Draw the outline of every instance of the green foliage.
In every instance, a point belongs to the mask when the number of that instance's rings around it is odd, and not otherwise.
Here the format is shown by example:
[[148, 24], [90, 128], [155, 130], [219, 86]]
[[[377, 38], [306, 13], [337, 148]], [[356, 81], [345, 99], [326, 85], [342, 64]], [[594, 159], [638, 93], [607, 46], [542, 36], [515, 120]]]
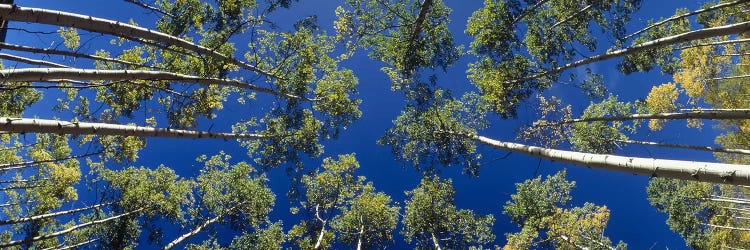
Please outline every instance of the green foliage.
[[416, 245], [418, 249], [426, 249], [436, 245], [450, 249], [464, 249], [483, 245], [493, 241], [495, 236], [490, 230], [496, 219], [491, 215], [484, 216], [476, 215], [473, 211], [464, 209], [458, 210], [454, 204], [454, 198], [455, 192], [451, 181], [441, 179], [437, 177], [424, 177], [418, 187], [406, 194], [410, 197], [405, 203], [405, 209], [403, 217], [403, 228], [401, 232], [404, 236], [407, 243]]
[[653, 178], [647, 189], [649, 202], [659, 211], [668, 215], [667, 224], [674, 231], [682, 236], [686, 241], [687, 245], [697, 249], [706, 249], [710, 246], [706, 244], [709, 237], [709, 233], [706, 229], [703, 224], [707, 223], [706, 217], [696, 215], [703, 214], [708, 214], [708, 218], [714, 211], [702, 199], [708, 196], [710, 189], [710, 184], [677, 180], [672, 180], [661, 178]]
[[428, 173], [435, 171], [434, 166], [438, 164], [445, 166], [453, 164], [460, 164], [465, 167], [464, 172], [473, 175], [478, 175], [479, 161], [481, 157], [476, 151], [476, 146], [472, 140], [466, 136], [475, 134], [476, 130], [488, 126], [484, 116], [489, 109], [486, 103], [475, 94], [471, 93], [466, 94], [461, 100], [452, 99], [449, 93], [437, 90], [430, 106], [425, 109], [407, 106], [405, 111], [393, 122], [394, 126], [388, 129], [385, 135], [377, 143], [390, 145], [394, 154], [398, 160], [409, 162], [419, 170]]
[[[606, 154], [612, 153], [616, 150], [618, 140], [626, 140], [627, 138], [622, 131], [633, 131], [638, 125], [637, 121], [631, 126], [625, 125], [621, 122], [613, 122], [609, 123], [600, 121], [576, 123], [572, 126], [570, 141], [572, 147], [583, 152], [600, 153]], [[614, 117], [630, 115], [635, 104], [619, 102], [616, 96], [611, 96], [599, 103], [591, 103], [586, 109], [581, 117], [583, 119], [597, 117]]]
[[541, 176], [524, 182], [516, 184], [517, 192], [511, 195], [511, 201], [506, 202], [503, 213], [509, 216], [513, 222], [517, 223], [521, 228], [521, 232], [506, 234], [509, 243], [502, 249], [526, 249], [543, 246], [547, 246], [556, 249], [627, 249], [626, 243], [620, 242], [613, 248], [611, 241], [603, 234], [609, 219], [609, 210], [604, 206], [597, 206], [588, 202], [582, 207], [565, 208], [567, 203], [572, 199], [570, 193], [576, 182], [566, 181], [566, 171], [564, 170], [541, 181]]
[[339, 234], [340, 240], [350, 246], [355, 247], [360, 246], [365, 249], [379, 248], [383, 248], [393, 241], [393, 231], [395, 230], [398, 220], [399, 207], [393, 205], [390, 197], [384, 193], [375, 191], [372, 183], [368, 183], [361, 187], [361, 192], [352, 199], [348, 200], [347, 205], [341, 208], [341, 213], [332, 221], [332, 226]]

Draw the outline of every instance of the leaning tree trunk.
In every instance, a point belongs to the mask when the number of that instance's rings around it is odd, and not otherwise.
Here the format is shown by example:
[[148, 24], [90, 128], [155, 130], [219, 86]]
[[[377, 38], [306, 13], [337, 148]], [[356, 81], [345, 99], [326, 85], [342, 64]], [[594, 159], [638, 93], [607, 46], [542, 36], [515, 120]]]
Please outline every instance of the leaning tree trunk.
[[72, 122], [38, 119], [18, 118], [0, 117], [0, 131], [20, 133], [50, 133], [80, 135], [113, 135], [128, 136], [151, 137], [193, 138], [234, 139], [265, 139], [275, 137], [271, 135], [251, 134], [222, 133], [206, 131], [181, 130], [165, 128], [156, 128], [150, 127], [100, 123]]
[[745, 165], [689, 161], [631, 157], [603, 154], [596, 154], [544, 148], [509, 142], [504, 142], [477, 135], [458, 135], [495, 148], [528, 155], [535, 157], [579, 166], [656, 177], [660, 177], [707, 182], [740, 185], [750, 185], [750, 165]]
[[684, 112], [663, 113], [641, 114], [636, 114], [621, 116], [600, 117], [582, 118], [566, 120], [538, 125], [539, 126], [555, 126], [565, 124], [584, 122], [607, 121], [625, 121], [651, 119], [668, 120], [691, 119], [702, 119], [725, 120], [735, 120], [750, 119], [750, 109], [698, 109], [690, 111]]
[[698, 14], [705, 12], [714, 10], [726, 7], [729, 7], [747, 2], [749, 0], [738, 0], [736, 1], [719, 4], [706, 8], [697, 10], [679, 15], [668, 18], [658, 22], [652, 24], [623, 38], [624, 41], [632, 37], [651, 29], [655, 27], [666, 23], [672, 21]]
[[21, 223], [48, 218], [66, 215], [72, 214], [76, 213], [109, 205], [116, 202], [106, 202], [108, 203], [103, 203], [91, 206], [63, 211], [51, 213], [22, 218], [9, 220], [0, 220], [0, 225], [5, 225]]
[[550, 29], [554, 29], [558, 26], [564, 24], [568, 22], [572, 19], [581, 14], [591, 9], [592, 8], [596, 5], [596, 3], [592, 3], [581, 9], [572, 14], [573, 15], [568, 16], [562, 20], [559, 21], [554, 24], [553, 25]]
[[723, 153], [729, 153], [750, 155], [750, 150], [745, 149], [727, 148], [716, 147], [704, 146], [691, 145], [681, 144], [671, 144], [654, 142], [646, 141], [622, 140], [614, 140], [614, 141], [623, 143], [653, 146], [673, 148], [677, 148], [697, 150], [703, 151]]
[[4, 53], [0, 53], [0, 59], [4, 59], [6, 60], [24, 63], [32, 65], [38, 65], [57, 68], [70, 68], [68, 66], [51, 62], [47, 61], [32, 59], [24, 57], [8, 54]]
[[207, 227], [212, 224], [218, 221], [223, 215], [219, 215], [219, 216], [214, 217], [206, 221], [189, 232], [180, 236], [172, 241], [161, 249], [165, 250], [171, 249], [183, 241], [189, 238], [194, 236], [199, 233]]
[[433, 241], [434, 246], [436, 250], [441, 250], [441, 246], [440, 246], [439, 242], [434, 233], [430, 233], [432, 241]]
[[98, 241], [98, 239], [94, 238], [96, 239], [92, 239], [82, 242], [71, 245], [65, 245], [63, 244], [56, 246], [43, 249], [41, 250], [62, 250], [73, 249], [77, 249], [82, 246]]
[[750, 29], [750, 21], [744, 22], [717, 27], [707, 28], [688, 32], [672, 36], [662, 38], [642, 43], [625, 48], [612, 51], [602, 54], [590, 57], [544, 71], [525, 77], [509, 80], [504, 83], [510, 84], [523, 82], [554, 74], [559, 73], [565, 70], [597, 62], [634, 54], [646, 50], [664, 47], [680, 43], [708, 38], [712, 37], [721, 36], [744, 32]]
[[135, 26], [117, 21], [71, 13], [46, 9], [22, 7], [16, 5], [0, 4], [0, 19], [12, 21], [29, 22], [69, 27], [101, 33], [113, 35], [138, 42], [144, 39], [153, 41], [182, 48], [226, 62], [237, 65], [241, 67], [272, 78], [281, 78], [262, 70], [254, 66], [227, 55], [222, 54], [210, 48], [204, 47], [174, 36], [154, 30]]
[[100, 224], [117, 219], [138, 213], [144, 210], [144, 207], [136, 210], [114, 216], [99, 220], [92, 221], [81, 224], [76, 225], [66, 229], [52, 233], [37, 236], [23, 239], [0, 243], [0, 248], [6, 248], [26, 243], [29, 243], [37, 241], [44, 240], [64, 235], [79, 229], [88, 227]]
[[169, 81], [192, 82], [204, 85], [213, 85], [230, 86], [260, 92], [271, 94], [276, 96], [294, 99], [305, 99], [305, 98], [281, 92], [236, 80], [213, 78], [208, 78], [162, 71], [132, 70], [109, 70], [58, 68], [27, 68], [23, 69], [10, 69], [0, 70], [0, 79], [7, 81], [46, 81], [63, 79], [76, 80], [160, 80]]
[[22, 162], [18, 163], [14, 163], [0, 164], [0, 171], [10, 170], [11, 169], [24, 168], [35, 165], [43, 163], [57, 162], [72, 159], [83, 158], [85, 157], [97, 155], [104, 151], [99, 151], [97, 152], [84, 154], [82, 155], [76, 155], [55, 159], [46, 160], [32, 161]]
[[523, 10], [516, 18], [515, 17], [511, 23], [511, 27], [520, 21], [529, 14], [536, 11], [536, 10], [544, 4], [550, 0], [541, 0], [529, 8]]
[[0, 42], [0, 49], [4, 49], [18, 51], [28, 52], [36, 54], [70, 56], [70, 57], [90, 59], [92, 60], [99, 61], [109, 62], [132, 66], [139, 67], [145, 67], [149, 68], [160, 69], [161, 68], [136, 63], [119, 59], [86, 54], [69, 51], [49, 49], [47, 48], [39, 48]]

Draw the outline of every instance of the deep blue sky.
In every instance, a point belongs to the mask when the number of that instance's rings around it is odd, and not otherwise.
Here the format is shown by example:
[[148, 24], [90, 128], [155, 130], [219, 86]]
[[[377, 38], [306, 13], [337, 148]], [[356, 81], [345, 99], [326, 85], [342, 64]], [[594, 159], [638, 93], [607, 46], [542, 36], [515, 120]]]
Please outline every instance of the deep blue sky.
[[[389, 148], [375, 143], [403, 108], [402, 94], [390, 91], [390, 82], [380, 70], [382, 63], [371, 60], [362, 51], [353, 58], [342, 63], [342, 67], [353, 69], [360, 79], [359, 96], [363, 101], [361, 107], [363, 117], [341, 134], [338, 140], [326, 141], [324, 157], [334, 157], [339, 154], [356, 153], [361, 165], [359, 173], [374, 182], [376, 188], [389, 194], [395, 200], [402, 204], [405, 198], [404, 191], [413, 189], [419, 183], [420, 173], [394, 160]], [[564, 168], [568, 169], [569, 179], [578, 182], [573, 194], [573, 204], [578, 206], [588, 201], [611, 208], [611, 218], [606, 234], [614, 241], [624, 240], [633, 249], [686, 249], [683, 239], [670, 231], [665, 223], [666, 217], [656, 212], [647, 202], [645, 189], [648, 177], [597, 170], [542, 161], [538, 171], [540, 175], [552, 174]], [[443, 168], [442, 176], [452, 178], [456, 189], [456, 202], [458, 207], [471, 209], [482, 214], [494, 214], [497, 220], [494, 228], [497, 246], [505, 243], [504, 233], [519, 230], [501, 212], [503, 204], [515, 190], [514, 184], [532, 177], [539, 161], [535, 158], [514, 154], [507, 158], [484, 165], [478, 178], [460, 175], [460, 167]], [[199, 140], [149, 139], [147, 149], [141, 152], [139, 161], [133, 165], [155, 167], [162, 163], [172, 167], [185, 177], [195, 176], [199, 165], [193, 160], [200, 154], [212, 155], [222, 150], [234, 156], [234, 160], [250, 161], [242, 148], [232, 141]], [[81, 0], [76, 1], [16, 0], [18, 5], [55, 9], [127, 22], [131, 17], [141, 25], [152, 28], [152, 16], [144, 16], [145, 11], [122, 1]], [[617, 59], [598, 64], [593, 67], [594, 71], [605, 75], [606, 86], [623, 100], [644, 98], [653, 85], [671, 81], [659, 72], [635, 74], [625, 77], [616, 70]], [[303, 0], [288, 11], [280, 11], [270, 18], [285, 28], [290, 28], [296, 17], [317, 14], [321, 28], [331, 30], [334, 6], [340, 5], [339, 1], [319, 1]], [[638, 136], [652, 140], [710, 145], [717, 132], [712, 129], [709, 123], [700, 130], [684, 128], [684, 123], [672, 122], [661, 132], [649, 134], [645, 131]], [[701, 2], [671, 0], [673, 1], [645, 1], [627, 30], [632, 31], [644, 26], [647, 19], [671, 15], [677, 7], [698, 8]], [[290, 184], [282, 167], [269, 172], [270, 186], [278, 195], [275, 209], [271, 214], [272, 220], [283, 220], [287, 230], [298, 221], [289, 215], [289, 204], [284, 196]], [[493, 125], [481, 134], [500, 140], [515, 140], [514, 130], [534, 117], [533, 107], [523, 107], [519, 112], [519, 120], [492, 119]], [[468, 45], [470, 38], [463, 33], [468, 16], [481, 6], [481, 1], [445, 1], [453, 9], [451, 29], [458, 43]], [[632, 146], [619, 153], [635, 156], [652, 156], [674, 159], [714, 160], [710, 154], [685, 151], [662, 150]], [[474, 90], [466, 78], [466, 64], [474, 59], [467, 55], [438, 79], [441, 86], [459, 91]], [[243, 107], [231, 101], [225, 110], [220, 112], [218, 120], [201, 122], [201, 129], [214, 124], [213, 131], [230, 130], [229, 123], [223, 120], [236, 114], [268, 109], [267, 102]], [[555, 86], [544, 95], [557, 95], [571, 103], [579, 113], [588, 103], [577, 89], [563, 86]], [[9, 32], [7, 42], [47, 48], [53, 39]], [[47, 95], [44, 101], [25, 113], [26, 117], [37, 116], [41, 118], [65, 117], [65, 114], [52, 113], [49, 106], [55, 99], [53, 95]], [[92, 52], [106, 45], [110, 37], [101, 37], [93, 40], [83, 51]], [[489, 160], [505, 155], [503, 151], [481, 147], [485, 159]], [[395, 249], [406, 248], [400, 235], [396, 235]], [[322, 159], [307, 160], [308, 167], [319, 165]], [[11, 27], [30, 26], [26, 24], [11, 24]], [[236, 46], [241, 49], [245, 45], [241, 43]], [[79, 204], [85, 203], [85, 196]]]

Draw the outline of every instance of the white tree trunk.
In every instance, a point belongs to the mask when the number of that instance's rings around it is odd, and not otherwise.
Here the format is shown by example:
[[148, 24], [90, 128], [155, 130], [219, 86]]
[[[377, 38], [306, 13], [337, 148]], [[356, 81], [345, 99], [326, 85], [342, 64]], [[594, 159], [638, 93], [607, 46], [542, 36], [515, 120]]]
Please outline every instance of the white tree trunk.
[[218, 221], [223, 215], [221, 215], [212, 218], [206, 221], [189, 232], [180, 236], [172, 241], [162, 248], [163, 250], [167, 250], [172, 248], [174, 247], [183, 241], [189, 238], [194, 236], [210, 225]]
[[703, 162], [646, 158], [618, 156], [614, 155], [585, 153], [537, 147], [521, 144], [494, 140], [483, 136], [473, 135], [464, 135], [476, 141], [495, 148], [528, 155], [540, 158], [564, 163], [592, 168], [656, 177], [661, 177], [717, 183], [741, 185], [750, 185], [750, 166], [744, 165]]
[[583, 59], [538, 73], [529, 76], [516, 79], [510, 79], [504, 83], [516, 83], [523, 82], [539, 78], [545, 76], [558, 73], [565, 70], [593, 63], [610, 59], [634, 54], [646, 50], [659, 48], [690, 41], [719, 36], [723, 36], [747, 31], [750, 27], [750, 21], [716, 27], [702, 29], [662, 38], [642, 43], [625, 48], [612, 51]]
[[726, 229], [741, 231], [750, 231], [750, 228], [741, 228], [728, 226], [714, 225], [715, 224], [700, 223], [703, 225], [710, 226], [710, 227]]
[[433, 242], [434, 246], [436, 250], [441, 250], [441, 248], [438, 240], [434, 234], [435, 233], [429, 233], [431, 234], [431, 238]]
[[532, 6], [524, 10], [512, 21], [511, 26], [514, 25], [520, 21], [526, 16], [531, 13], [536, 11], [536, 9], [537, 9], [550, 0], [541, 0]]
[[44, 250], [61, 250], [74, 249], [78, 249], [78, 247], [92, 243], [98, 240], [98, 239], [94, 238], [96, 239], [92, 239], [82, 242], [71, 245], [60, 244], [60, 245], [52, 247], [41, 249]]
[[683, 112], [663, 113], [641, 114], [635, 114], [622, 116], [604, 117], [599, 117], [583, 118], [560, 121], [561, 122], [551, 122], [539, 125], [540, 126], [551, 126], [582, 122], [607, 121], [622, 121], [637, 120], [652, 119], [667, 120], [690, 119], [703, 119], [728, 120], [736, 119], [734, 120], [750, 119], [750, 109], [724, 109], [720, 110], [710, 109], [695, 109], [695, 110]]
[[163, 128], [155, 128], [151, 127], [114, 124], [79, 122], [77, 123], [62, 121], [38, 119], [18, 118], [0, 117], [0, 131], [19, 133], [50, 133], [80, 135], [117, 135], [124, 136], [157, 137], [190, 138], [196, 139], [201, 138], [226, 139], [267, 139], [275, 136], [256, 134], [247, 134], [221, 133], [204, 131], [182, 130]]
[[364, 225], [362, 225], [359, 232], [357, 244], [357, 250], [361, 250], [362, 244], [362, 240], [364, 233]]
[[55, 217], [65, 215], [67, 215], [100, 207], [109, 205], [115, 202], [106, 202], [108, 203], [103, 203], [91, 206], [63, 211], [51, 213], [22, 218], [9, 220], [0, 220], [0, 225], [4, 225], [21, 223], [26, 222], [47, 218]]
[[275, 78], [279, 78], [254, 66], [230, 56], [224, 55], [213, 50], [165, 33], [124, 23], [117, 21], [71, 13], [59, 11], [37, 8], [30, 8], [7, 4], [0, 4], [0, 18], [5, 20], [12, 21], [29, 22], [53, 25], [76, 28], [100, 33], [113, 35], [130, 40], [138, 41], [142, 39], [151, 40], [168, 45], [176, 46], [223, 61], [234, 64], [262, 75]]
[[32, 59], [14, 55], [4, 53], [0, 53], [0, 59], [2, 59], [24, 63], [32, 65], [40, 65], [49, 67], [60, 68], [69, 68], [68, 66], [51, 62], [47, 61]]
[[732, 6], [743, 3], [748, 2], [748, 0], [738, 0], [736, 1], [719, 4], [706, 8], [697, 10], [679, 15], [668, 18], [658, 22], [652, 24], [623, 38], [624, 41], [632, 37], [651, 29], [655, 27], [666, 23], [672, 21], [698, 14], [709, 11]]
[[43, 163], [55, 162], [73, 159], [86, 157], [100, 154], [103, 151], [98, 151], [100, 152], [89, 153], [81, 155], [77, 155], [65, 157], [63, 158], [46, 160], [32, 161], [22, 162], [18, 163], [14, 163], [0, 164], [0, 171], [4, 171], [12, 169], [23, 168]]
[[52, 233], [40, 235], [34, 237], [11, 241], [3, 243], [0, 243], [0, 248], [6, 248], [18, 245], [29, 242], [33, 242], [52, 238], [61, 236], [79, 229], [84, 228], [114, 220], [127, 216], [135, 214], [140, 212], [144, 210], [144, 207], [136, 210], [114, 216], [99, 220], [96, 220], [76, 225], [63, 230]]
[[0, 42], [0, 49], [4, 49], [18, 51], [28, 52], [36, 54], [70, 56], [70, 57], [91, 59], [92, 60], [110, 62], [138, 67], [158, 68], [127, 61], [118, 59], [86, 54], [73, 52], [71, 51], [57, 50], [45, 48], [39, 48]]
[[629, 144], [633, 144], [655, 146], [673, 148], [679, 148], [697, 150], [713, 152], [742, 154], [750, 155], [750, 150], [745, 149], [727, 148], [716, 147], [704, 146], [688, 145], [682, 144], [672, 144], [653, 142], [645, 141], [623, 140], [613, 140], [615, 141]]
[[191, 82], [206, 85], [214, 85], [231, 86], [293, 99], [304, 99], [304, 98], [289, 94], [283, 93], [270, 89], [237, 80], [213, 78], [207, 78], [162, 71], [132, 70], [107, 70], [85, 69], [63, 68], [26, 68], [24, 69], [8, 69], [0, 70], [0, 79], [7, 81], [46, 81], [63, 79], [78, 80], [114, 80], [118, 81], [125, 80], [163, 80], [168, 81]]
[[590, 4], [583, 8], [577, 11], [571, 15], [555, 23], [551, 28], [551, 29], [555, 29], [558, 26], [562, 24], [566, 23], [580, 14], [585, 12], [594, 7], [596, 2], [591, 4]]
[[750, 38], [744, 38], [742, 39], [736, 39], [726, 40], [714, 42], [705, 43], [695, 44], [688, 45], [675, 48], [675, 50], [682, 50], [690, 48], [708, 46], [716, 46], [721, 45], [732, 44], [750, 42]]

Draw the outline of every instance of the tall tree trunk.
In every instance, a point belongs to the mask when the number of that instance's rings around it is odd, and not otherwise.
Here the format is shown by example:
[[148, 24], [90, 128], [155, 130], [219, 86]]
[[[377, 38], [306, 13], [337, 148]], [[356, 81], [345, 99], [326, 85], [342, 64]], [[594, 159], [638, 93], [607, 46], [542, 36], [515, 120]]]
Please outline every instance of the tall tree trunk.
[[103, 203], [91, 206], [63, 211], [51, 213], [22, 218], [16, 219], [0, 220], [0, 225], [5, 225], [14, 224], [32, 221], [42, 219], [60, 216], [72, 214], [76, 213], [109, 205], [116, 202], [106, 202], [108, 203]]
[[667, 113], [636, 114], [621, 116], [601, 117], [581, 118], [548, 123], [539, 125], [540, 126], [554, 126], [582, 122], [607, 121], [625, 121], [651, 119], [667, 120], [690, 119], [702, 119], [725, 120], [735, 120], [750, 119], [750, 109], [725, 109], [721, 110], [705, 109], [698, 109], [691, 111]]
[[750, 77], [750, 75], [736, 75], [732, 76], [718, 77], [706, 79], [707, 80], [712, 80], [717, 81], [724, 80], [739, 79], [746, 78]]
[[646, 50], [660, 48], [680, 43], [712, 37], [729, 35], [744, 32], [750, 29], [750, 21], [716, 27], [702, 29], [653, 40], [642, 43], [625, 48], [612, 51], [583, 59], [544, 71], [525, 77], [509, 80], [504, 83], [510, 84], [523, 82], [558, 73], [565, 70], [593, 63], [634, 54]]
[[321, 228], [321, 230], [317, 239], [314, 249], [319, 249], [320, 245], [322, 244], [322, 240], [325, 232], [325, 228], [327, 220], [321, 218], [319, 209], [320, 205], [318, 205], [320, 204], [316, 205], [315, 212], [316, 218], [322, 223]]
[[43, 249], [41, 250], [59, 250], [76, 249], [81, 246], [83, 246], [94, 242], [100, 240], [95, 238], [96, 239], [92, 239], [78, 243], [71, 245], [60, 244], [60, 245]]
[[540, 8], [542, 5], [549, 1], [550, 0], [541, 0], [532, 6], [524, 10], [512, 21], [511, 26], [512, 26], [519, 22], [520, 21], [529, 14], [536, 11], [536, 9]]
[[145, 3], [141, 2], [137, 0], [125, 0], [125, 1], [136, 5], [142, 8], [164, 15], [169, 17], [174, 18], [174, 15], [171, 14], [164, 11], [157, 7], [149, 5]]
[[[275, 136], [256, 134], [247, 134], [221, 133], [205, 131], [182, 130], [165, 128], [157, 128], [141, 126], [135, 126], [115, 124], [80, 122], [76, 123], [61, 121], [39, 119], [17, 118], [0, 117], [0, 131], [20, 133], [50, 133], [80, 135], [115, 135], [128, 136], [151, 137], [194, 138], [231, 139], [267, 139]], [[0, 165], [1, 170], [4, 165]]]
[[580, 14], [585, 12], [592, 8], [596, 5], [596, 2], [591, 4], [577, 11], [571, 15], [555, 23], [550, 29], [553, 29], [562, 24], [566, 23]]
[[585, 153], [544, 148], [509, 142], [504, 142], [477, 135], [458, 135], [469, 138], [475, 141], [495, 148], [528, 155], [539, 158], [575, 165], [599, 169], [608, 170], [655, 177], [661, 177], [717, 183], [746, 185], [750, 184], [750, 166], [746, 165], [688, 161], [618, 156], [614, 155]]
[[210, 225], [218, 221], [223, 215], [219, 215], [219, 216], [214, 217], [206, 221], [189, 232], [180, 236], [172, 241], [162, 248], [163, 250], [167, 250], [172, 248], [174, 247], [183, 241], [189, 238], [194, 236], [203, 230]]
[[[30, 166], [39, 164], [44, 163], [56, 162], [61, 161], [72, 159], [81, 158], [97, 155], [103, 152], [104, 151], [99, 151], [97, 152], [84, 154], [82, 155], [77, 155], [65, 157], [57, 159], [43, 160], [35, 161], [31, 161], [16, 163], [0, 164], [0, 171], [8, 170], [11, 169], [15, 169], [15, 167], [19, 167], [19, 166], [24, 168]], [[2, 123], [0, 123], [0, 126], [2, 126]]]
[[632, 37], [642, 33], [655, 27], [666, 23], [672, 21], [698, 14], [705, 12], [714, 10], [726, 7], [729, 7], [747, 2], [749, 0], [738, 0], [736, 1], [719, 4], [706, 8], [697, 10], [679, 15], [668, 18], [658, 22], [652, 24], [623, 38], [624, 41]]
[[24, 69], [8, 69], [0, 70], [0, 79], [7, 81], [45, 81], [61, 79], [80, 80], [158, 80], [188, 82], [192, 82], [204, 85], [212, 85], [231, 86], [293, 99], [304, 99], [311, 101], [310, 99], [276, 91], [271, 89], [236, 80], [213, 78], [207, 78], [162, 71], [130, 70], [107, 70], [85, 69], [37, 68], [28, 68]]
[[724, 202], [736, 204], [741, 205], [750, 205], [750, 200], [737, 199], [728, 197], [712, 196], [710, 197], [705, 199], [705, 200], [719, 202]]
[[12, 21], [28, 22], [71, 27], [100, 33], [113, 35], [138, 42], [142, 39], [151, 40], [168, 45], [172, 45], [226, 62], [234, 64], [262, 75], [274, 78], [281, 78], [247, 63], [227, 55], [222, 54], [210, 48], [204, 47], [174, 36], [154, 30], [144, 28], [116, 21], [77, 14], [59, 11], [37, 8], [31, 8], [14, 5], [4, 4], [0, 4], [0, 19]]
[[441, 250], [441, 248], [438, 240], [434, 234], [435, 233], [430, 233], [432, 241], [433, 241], [434, 246], [436, 250]]
[[70, 56], [70, 57], [90, 59], [92, 60], [99, 61], [109, 62], [132, 66], [139, 67], [144, 67], [156, 69], [163, 69], [161, 68], [144, 65], [128, 61], [118, 59], [80, 53], [69, 51], [49, 49], [47, 48], [39, 48], [0, 42], [0, 49], [4, 49], [18, 51], [28, 52], [36, 54]]
[[750, 42], [750, 38], [744, 38], [742, 39], [736, 39], [726, 40], [714, 42], [705, 43], [695, 44], [688, 45], [675, 48], [675, 50], [684, 50], [690, 48], [708, 46], [716, 46], [721, 45], [732, 44]]
[[357, 250], [361, 250], [362, 244], [362, 240], [364, 233], [364, 225], [362, 225], [359, 232], [357, 244]]
[[704, 223], [699, 223], [702, 225], [708, 226], [710, 227], [726, 229], [741, 231], [750, 231], [750, 228], [741, 228], [728, 226], [724, 226], [712, 224]]
[[5, 248], [22, 244], [27, 243], [48, 239], [61, 236], [79, 229], [88, 227], [100, 224], [117, 219], [138, 213], [144, 210], [144, 207], [136, 210], [114, 216], [99, 220], [92, 221], [81, 224], [76, 225], [66, 229], [52, 233], [37, 236], [23, 239], [0, 243], [0, 248]]
[[613, 140], [615, 141], [629, 144], [633, 144], [655, 146], [673, 148], [679, 148], [697, 150], [713, 152], [726, 153], [730, 153], [750, 155], [750, 150], [744, 149], [726, 148], [705, 146], [701, 146], [680, 144], [672, 144], [653, 142], [645, 141], [623, 140]]
[[33, 65], [38, 65], [51, 67], [58, 68], [70, 68], [68, 66], [51, 62], [47, 61], [32, 59], [14, 55], [4, 53], [0, 53], [0, 59], [5, 59], [10, 61], [14, 61], [28, 64]]

